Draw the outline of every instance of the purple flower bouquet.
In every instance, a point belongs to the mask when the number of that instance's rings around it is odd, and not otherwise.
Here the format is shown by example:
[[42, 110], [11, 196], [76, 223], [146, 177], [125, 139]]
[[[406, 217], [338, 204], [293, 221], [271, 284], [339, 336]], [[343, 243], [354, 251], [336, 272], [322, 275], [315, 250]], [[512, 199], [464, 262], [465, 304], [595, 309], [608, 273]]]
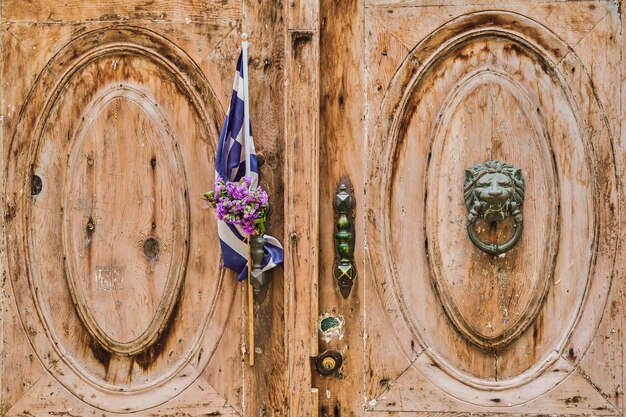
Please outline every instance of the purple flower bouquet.
[[268, 194], [259, 185], [254, 189], [250, 189], [251, 180], [247, 177], [243, 177], [239, 182], [226, 181], [222, 178], [217, 178], [213, 185], [212, 189], [203, 195], [209, 206], [216, 209], [217, 213], [218, 219], [230, 224], [239, 225], [244, 232], [250, 236], [263, 236], [265, 229], [265, 223], [268, 210]]

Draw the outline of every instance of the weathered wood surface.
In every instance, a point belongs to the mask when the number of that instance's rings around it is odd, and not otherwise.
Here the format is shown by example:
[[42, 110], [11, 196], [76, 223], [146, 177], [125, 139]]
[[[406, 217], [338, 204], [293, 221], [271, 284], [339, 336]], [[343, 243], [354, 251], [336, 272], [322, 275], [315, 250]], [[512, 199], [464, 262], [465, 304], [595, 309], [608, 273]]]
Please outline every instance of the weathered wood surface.
[[[4, 415], [24, 417], [31, 416], [41, 417], [54, 415], [70, 417], [102, 416], [104, 411], [91, 407], [70, 393], [63, 387], [49, 374], [44, 374], [30, 390], [28, 395]], [[150, 410], [150, 415], [174, 416], [179, 415], [203, 415], [236, 416], [241, 415], [238, 411], [224, 401], [223, 397], [214, 390], [212, 386], [201, 378], [179, 396], [163, 405]], [[119, 416], [129, 417], [138, 414], [113, 414]]]
[[285, 275], [285, 340], [287, 356], [287, 377], [285, 381], [289, 390], [288, 403], [290, 416], [314, 416], [317, 412], [318, 391], [313, 388], [311, 358], [318, 354], [316, 323], [318, 312], [319, 240], [319, 176], [320, 122], [319, 117], [320, 95], [320, 35], [319, 0], [296, 0], [286, 4], [285, 13], [286, 44], [285, 83]]
[[[127, 1], [123, 0], [105, 1], [100, 0], [90, 1], [87, 5], [84, 0], [74, 0], [59, 2], [48, 2], [38, 0], [26, 3], [12, 0], [5, 0], [3, 6], [5, 19], [16, 22], [49, 23], [104, 21], [135, 21], [144, 20], [153, 25], [161, 23], [196, 23], [205, 24], [211, 21], [218, 20], [226, 23], [242, 19], [241, 3], [228, 1], [222, 2], [214, 2], [203, 0], [177, 0], [173, 1], [163, 0], [155, 1], [151, 0]], [[214, 33], [206, 33], [211, 37]]]
[[323, 316], [338, 317], [344, 324], [340, 332], [329, 339], [319, 338], [319, 352], [329, 349], [337, 350], [343, 355], [344, 365], [339, 374], [325, 377], [315, 374], [314, 385], [320, 392], [320, 415], [332, 416], [338, 414], [351, 416], [362, 404], [363, 340], [362, 327], [363, 311], [361, 303], [364, 289], [362, 283], [366, 276], [363, 266], [363, 246], [357, 243], [355, 254], [357, 276], [349, 298], [344, 299], [338, 289], [337, 281], [333, 275], [335, 256], [334, 224], [335, 220], [333, 201], [340, 178], [344, 176], [348, 177], [357, 195], [355, 213], [356, 242], [363, 242], [364, 236], [362, 219], [363, 201], [361, 197], [365, 179], [361, 174], [366, 156], [367, 146], [363, 122], [364, 107], [363, 96], [364, 74], [361, 60], [362, 52], [358, 46], [362, 42], [364, 26], [362, 4], [358, 1], [321, 1], [320, 6], [320, 17], [323, 22], [320, 39], [320, 83], [321, 87], [320, 114], [320, 192], [319, 211], [320, 225], [319, 314], [317, 325], [318, 335], [322, 336], [318, 320]]
[[[213, 213], [203, 210], [199, 196], [212, 183], [214, 147], [231, 91], [243, 6], [235, 1], [212, 4], [205, 2], [102, 2], [30, 3], [2, 2], [2, 74], [10, 75], [11, 85], [2, 84], [3, 179], [8, 171], [12, 178], [3, 196], [8, 247], [9, 267], [3, 281], [2, 333], [12, 340], [2, 350], [1, 415], [102, 415], [103, 410], [144, 410], [151, 415], [242, 414], [244, 401], [244, 375], [250, 372], [242, 366], [242, 298], [232, 274], [221, 274]], [[262, 118], [254, 127], [270, 138], [259, 148], [276, 148], [281, 139], [280, 121], [264, 123]], [[30, 176], [38, 172], [44, 180], [41, 194], [31, 197]], [[281, 156], [274, 151], [267, 163], [272, 174], [282, 168]], [[280, 175], [266, 175], [263, 181], [280, 191]], [[38, 248], [29, 259], [20, 260], [22, 244]], [[252, 112], [267, 111], [266, 103], [254, 103]], [[77, 399], [90, 383], [96, 391]], [[273, 111], [282, 118], [282, 105], [278, 102]], [[277, 85], [275, 79], [267, 78], [259, 82]], [[274, 328], [282, 328], [280, 311]], [[99, 50], [87, 61], [76, 60]], [[116, 390], [137, 392], [116, 396]], [[251, 88], [267, 92], [260, 84]], [[282, 397], [274, 401], [282, 407]]]
[[[251, 98], [250, 109], [257, 154], [263, 156], [264, 163], [260, 167], [261, 183], [270, 194], [272, 208], [267, 232], [283, 241], [284, 229], [284, 184], [283, 169], [285, 156], [284, 147], [285, 117], [284, 106], [285, 36], [282, 4], [278, 2], [259, 2], [247, 0], [243, 6], [242, 31], [248, 33], [250, 41], [249, 54], [249, 93]], [[287, 398], [289, 387], [284, 383], [286, 374], [285, 326], [284, 281], [281, 267], [271, 270], [271, 284], [264, 299], [255, 305], [255, 368], [246, 368], [246, 415], [271, 417], [288, 415]]]
[[[371, 151], [367, 191], [367, 260], [374, 291], [366, 291], [366, 306], [366, 406], [380, 416], [400, 412], [434, 412], [596, 414], [617, 415], [622, 413], [623, 341], [621, 320], [623, 285], [617, 242], [621, 223], [616, 211], [623, 161], [618, 134], [621, 115], [618, 95], [619, 75], [619, 10], [613, 2], [514, 2], [497, 2], [498, 9], [515, 12], [513, 26], [501, 20], [506, 12], [497, 12], [483, 20], [480, 13], [494, 2], [410, 2], [378, 1], [365, 4], [368, 137]], [[462, 199], [463, 169], [488, 159], [501, 159], [521, 167], [527, 181], [524, 219], [530, 223], [518, 248], [494, 260], [476, 250], [466, 238], [465, 209]], [[509, 332], [512, 336], [494, 351], [484, 338], [499, 332]], [[470, 74], [458, 87], [442, 88], [458, 71]], [[447, 47], [468, 32], [477, 33], [455, 47]], [[538, 45], [512, 52], [518, 42]], [[396, 136], [401, 139], [391, 152], [383, 154]], [[381, 306], [387, 320], [370, 314]], [[518, 87], [499, 82], [501, 74], [514, 82]], [[546, 64], [526, 63], [526, 57], [545, 60]], [[536, 22], [555, 32], [561, 40], [550, 36]], [[549, 371], [561, 362], [563, 371]]]
[[[140, 410], [132, 415], [371, 416], [550, 415], [623, 415], [624, 358], [623, 327], [624, 261], [623, 220], [626, 124], [625, 11], [614, 1], [379, 0], [260, 2], [161, 1], [25, 2], [6, 0], [0, 6], [2, 184], [4, 207], [0, 414], [89, 416]], [[256, 306], [256, 367], [246, 366], [246, 296], [230, 274], [219, 274], [213, 217], [195, 198], [210, 184], [215, 140], [229, 97], [241, 30], [251, 34], [250, 65], [251, 111], [258, 151], [266, 160], [260, 171], [274, 203], [270, 232], [285, 237], [286, 271], [276, 270], [264, 301]], [[503, 257], [494, 259], [477, 251], [467, 240], [462, 196], [463, 168], [496, 157], [520, 167], [527, 181], [522, 243]], [[334, 252], [332, 199], [338, 179], [346, 174], [355, 185], [357, 281], [347, 301], [340, 296], [332, 272]], [[320, 378], [311, 368], [312, 358], [325, 349], [341, 350], [346, 362], [338, 375]], [[321, 341], [318, 328], [320, 313], [341, 316], [345, 323], [342, 336]], [[144, 48], [79, 57], [116, 42], [140, 44]], [[32, 172], [44, 177], [42, 193], [30, 197]], [[118, 396], [106, 386], [140, 393]]]

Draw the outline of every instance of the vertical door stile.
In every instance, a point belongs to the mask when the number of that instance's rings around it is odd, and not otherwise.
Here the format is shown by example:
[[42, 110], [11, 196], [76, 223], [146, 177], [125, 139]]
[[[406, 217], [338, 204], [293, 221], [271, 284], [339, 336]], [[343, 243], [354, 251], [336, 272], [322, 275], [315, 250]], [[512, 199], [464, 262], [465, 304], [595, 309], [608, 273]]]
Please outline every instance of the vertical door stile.
[[[243, 4], [241, 30], [249, 35], [248, 66], [250, 116], [254, 135], [257, 157], [262, 156], [259, 166], [261, 184], [270, 194], [272, 205], [269, 233], [283, 242], [283, 187], [284, 151], [283, 146], [285, 113], [283, 97], [285, 37], [283, 13], [284, 7], [280, 2], [258, 2], [254, 0], [245, 0]], [[255, 336], [254, 340], [255, 362], [253, 367], [245, 366], [244, 377], [246, 409], [251, 416], [268, 415], [284, 416], [286, 397], [289, 390], [285, 383], [284, 295], [282, 268], [274, 268], [268, 278], [272, 281], [266, 288], [267, 292], [260, 297], [254, 309]]]
[[[6, 305], [5, 290], [4, 286], [0, 286], [0, 346], [4, 346], [4, 316], [3, 312], [6, 311]], [[4, 100], [4, 88], [0, 87], [0, 150], [4, 150], [4, 115], [5, 111]], [[3, 4], [0, 2], [0, 56], [4, 57], [4, 35], [5, 27], [3, 24]], [[0, 247], [3, 248], [0, 260], [0, 268], [4, 276], [6, 273], [6, 262], [4, 258], [6, 252], [4, 249], [6, 246], [4, 233], [0, 238]], [[4, 175], [6, 162], [4, 156], [0, 163], [0, 181], [3, 185], [5, 181]], [[0, 86], [4, 86], [4, 65], [0, 65]], [[4, 414], [5, 410], [4, 400], [0, 399], [0, 414]], [[3, 391], [4, 378], [0, 378], [0, 398]], [[3, 361], [5, 355], [0, 355], [0, 369], [4, 369]], [[4, 198], [0, 197], [0, 203], [4, 208]]]
[[[620, 55], [621, 59], [620, 66], [620, 81], [621, 85], [620, 92], [621, 101], [618, 112], [621, 116], [619, 131], [619, 151], [621, 156], [617, 158], [620, 164], [619, 171], [620, 208], [622, 206], [626, 192], [626, 185], [624, 181], [624, 175], [626, 172], [626, 152], [624, 152], [626, 141], [626, 59], [626, 31], [624, 28], [624, 22], [626, 22], [626, 8], [623, 4], [619, 9], [620, 13], [621, 45]], [[622, 279], [618, 280], [618, 288], [619, 300], [616, 304], [620, 306], [621, 313], [620, 328], [621, 332], [617, 333], [622, 340], [621, 345], [621, 363], [622, 367], [620, 375], [623, 387], [626, 380], [626, 366], [623, 365], [626, 361], [626, 345], [624, 342], [624, 304], [626, 301], [623, 266], [619, 265], [618, 270], [621, 270]], [[619, 212], [619, 227], [622, 232], [622, 237], [625, 226], [625, 215], [623, 207]], [[618, 255], [618, 259], [624, 259], [626, 252], [626, 245], [620, 241]], [[626, 405], [622, 396], [621, 403], [617, 403], [623, 416], [626, 411]]]
[[[365, 169], [369, 152], [365, 127], [365, 57], [368, 53], [363, 47], [365, 32], [364, 22], [365, 4], [360, 0], [321, 0], [320, 5], [320, 68], [324, 70], [320, 74], [320, 229], [319, 306], [318, 327], [320, 352], [332, 352], [341, 357], [342, 366], [329, 374], [315, 371], [313, 383], [323, 394], [320, 398], [320, 413], [329, 417], [360, 415], [364, 407], [364, 346], [368, 339], [364, 332], [365, 298], [367, 267], [364, 263], [366, 249], [364, 227], [367, 209], [365, 189], [368, 181]], [[344, 198], [336, 199], [340, 184], [344, 184], [352, 197], [349, 212], [346, 216], [344, 242], [353, 242], [351, 253], [355, 268], [350, 273], [353, 278], [349, 296], [341, 287], [340, 274], [336, 269], [340, 264], [340, 212], [336, 204]], [[367, 310], [367, 314], [383, 315]]]
[[289, 415], [301, 417], [317, 415], [317, 389], [311, 388], [311, 357], [317, 355], [316, 319], [318, 314], [318, 243], [319, 157], [319, 0], [293, 0], [286, 9], [286, 78], [285, 101], [286, 122], [285, 137], [285, 218], [286, 226], [285, 249], [285, 297], [286, 347], [288, 358]]

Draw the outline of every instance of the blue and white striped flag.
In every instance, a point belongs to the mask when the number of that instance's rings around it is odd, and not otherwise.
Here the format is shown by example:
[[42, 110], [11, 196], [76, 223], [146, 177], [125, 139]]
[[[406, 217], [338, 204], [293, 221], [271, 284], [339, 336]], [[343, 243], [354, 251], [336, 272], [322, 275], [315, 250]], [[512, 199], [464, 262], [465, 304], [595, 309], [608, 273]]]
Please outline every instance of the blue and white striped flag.
[[[248, 117], [247, 70], [243, 65], [248, 63], [244, 57], [246, 44], [239, 56], [231, 100], [221, 132], [216, 155], [216, 177], [220, 177], [227, 181], [237, 182], [244, 176], [251, 178], [251, 187], [256, 187], [258, 183], [258, 164], [253, 141], [251, 124]], [[246, 235], [238, 225], [234, 225], [218, 220], [218, 230], [224, 265], [238, 273], [237, 279], [241, 281], [248, 277], [248, 245], [246, 241]], [[284, 254], [281, 244], [273, 237], [264, 234], [266, 241], [264, 258], [262, 263], [264, 272], [283, 262]], [[246, 119], [248, 123], [248, 129], [244, 129]], [[246, 154], [250, 156], [246, 164]]]

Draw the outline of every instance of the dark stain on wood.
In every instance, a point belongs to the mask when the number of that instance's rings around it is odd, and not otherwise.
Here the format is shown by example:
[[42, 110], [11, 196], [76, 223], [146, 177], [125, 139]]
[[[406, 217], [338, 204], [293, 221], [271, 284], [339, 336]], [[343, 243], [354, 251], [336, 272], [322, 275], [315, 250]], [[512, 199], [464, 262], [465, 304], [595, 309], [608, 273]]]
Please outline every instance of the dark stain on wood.
[[303, 55], [307, 47], [311, 44], [313, 37], [313, 33], [308, 31], [299, 31], [297, 32], [293, 32], [292, 37], [292, 55], [294, 60], [299, 61], [305, 58]]
[[111, 353], [102, 346], [94, 339], [88, 336], [86, 336], [88, 339], [88, 345], [94, 356], [98, 361], [100, 363], [104, 366], [105, 370], [108, 371], [109, 365], [111, 358]]
[[146, 370], [153, 365], [162, 353], [167, 340], [172, 332], [175, 322], [178, 318], [180, 306], [180, 298], [176, 302], [166, 326], [160, 334], [157, 340], [147, 349], [134, 357], [135, 361], [142, 369]]
[[567, 357], [567, 358], [573, 361], [575, 361], [577, 357], [575, 354], [573, 347], [568, 350]]
[[16, 207], [15, 203], [7, 202], [5, 211], [5, 215], [4, 217], [6, 222], [10, 222], [15, 218], [16, 212]]
[[583, 400], [584, 400], [584, 398], [578, 395], [568, 398], [565, 399], [565, 404], [569, 405], [572, 404], [577, 404]]

